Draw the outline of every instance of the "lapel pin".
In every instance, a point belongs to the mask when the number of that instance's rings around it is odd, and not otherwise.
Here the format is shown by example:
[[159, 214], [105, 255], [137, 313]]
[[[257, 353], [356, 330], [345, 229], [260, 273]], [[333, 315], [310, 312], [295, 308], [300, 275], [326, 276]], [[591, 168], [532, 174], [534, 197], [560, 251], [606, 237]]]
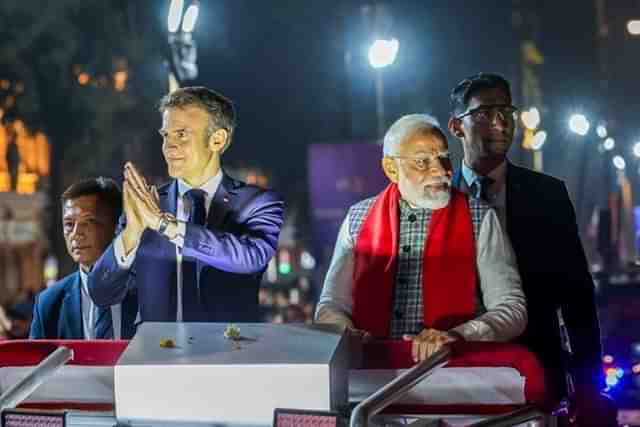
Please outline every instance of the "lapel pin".
[[224, 197], [223, 200], [226, 204], [227, 203], [229, 202], [229, 198], [228, 197]]

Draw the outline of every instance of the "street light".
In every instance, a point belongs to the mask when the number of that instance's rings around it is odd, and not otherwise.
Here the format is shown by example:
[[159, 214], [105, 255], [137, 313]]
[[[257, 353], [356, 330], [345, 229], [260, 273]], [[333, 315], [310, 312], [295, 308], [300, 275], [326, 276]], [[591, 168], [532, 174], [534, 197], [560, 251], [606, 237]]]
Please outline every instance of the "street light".
[[540, 150], [546, 141], [547, 135], [546, 131], [542, 130], [539, 131], [534, 134], [531, 146], [531, 148], [536, 151]]
[[603, 124], [601, 124], [597, 126], [596, 131], [597, 135], [601, 138], [606, 138], [608, 134], [606, 126]]
[[535, 107], [533, 107], [528, 110], [523, 112], [521, 115], [521, 120], [523, 124], [526, 128], [530, 130], [535, 131], [539, 125], [541, 120], [539, 110]]
[[371, 66], [376, 72], [376, 100], [377, 128], [378, 138], [382, 139], [385, 130], [384, 97], [384, 84], [383, 80], [382, 69], [394, 63], [399, 49], [399, 43], [397, 39], [392, 38], [387, 40], [383, 39], [378, 39], [373, 42], [369, 49], [368, 56], [369, 62]]
[[169, 61], [170, 65], [169, 76], [169, 91], [172, 92], [177, 89], [182, 81], [195, 79], [198, 75], [198, 71], [196, 63], [197, 57], [197, 51], [195, 41], [193, 40], [192, 33], [196, 24], [199, 12], [199, 4], [197, 0], [193, 0], [183, 15], [184, 4], [184, 0], [172, 0], [170, 4], [168, 16], [168, 41], [170, 48], [170, 53]]
[[605, 139], [603, 143], [603, 147], [606, 151], [610, 151], [614, 149], [615, 147], [615, 140], [611, 137], [609, 137]]
[[184, 4], [183, 0], [172, 0], [169, 8], [168, 19], [168, 31], [171, 33], [176, 33], [180, 25]]
[[633, 152], [634, 156], [639, 157], [640, 157], [640, 142], [636, 142], [633, 147]]
[[393, 38], [389, 40], [379, 39], [375, 40], [369, 49], [368, 57], [370, 65], [375, 69], [386, 67], [393, 64], [396, 58], [399, 48], [399, 43], [397, 39]]
[[191, 4], [187, 9], [184, 15], [182, 26], [182, 31], [186, 33], [190, 33], [194, 31], [193, 30], [197, 21], [198, 16], [199, 12], [199, 8], [198, 4]]
[[589, 131], [590, 127], [590, 123], [586, 117], [582, 114], [573, 114], [569, 120], [569, 129], [573, 132], [581, 136], [585, 136]]
[[620, 170], [621, 171], [625, 169], [626, 165], [626, 163], [623, 157], [619, 155], [617, 155], [613, 157], [612, 161], [616, 169]]
[[629, 20], [627, 24], [627, 29], [630, 35], [634, 35], [635, 36], [640, 35], [640, 20]]

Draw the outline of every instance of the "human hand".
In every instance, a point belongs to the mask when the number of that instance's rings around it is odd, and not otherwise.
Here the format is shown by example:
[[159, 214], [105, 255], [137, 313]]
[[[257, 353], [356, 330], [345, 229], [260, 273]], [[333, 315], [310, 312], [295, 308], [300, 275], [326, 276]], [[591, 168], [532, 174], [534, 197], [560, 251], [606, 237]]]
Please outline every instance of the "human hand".
[[137, 211], [130, 184], [125, 180], [123, 184], [123, 207], [127, 222], [125, 227], [122, 232], [122, 239], [125, 252], [127, 254], [137, 246], [144, 231], [145, 227]]
[[362, 342], [366, 342], [371, 340], [372, 339], [372, 335], [367, 331], [359, 329], [357, 329], [353, 327], [347, 327], [347, 330], [351, 337], [359, 339]]
[[124, 177], [125, 175], [125, 184], [128, 184], [128, 188], [131, 202], [144, 228], [149, 228], [153, 230], [157, 230], [159, 225], [162, 212], [159, 206], [159, 198], [156, 187], [148, 185], [145, 179], [137, 170], [131, 162], [127, 162], [125, 165]]
[[419, 335], [403, 335], [403, 340], [408, 341], [412, 341], [412, 357], [415, 362], [419, 362], [425, 360], [448, 344], [457, 340], [458, 338], [448, 332], [439, 330], [426, 328], [421, 331]]

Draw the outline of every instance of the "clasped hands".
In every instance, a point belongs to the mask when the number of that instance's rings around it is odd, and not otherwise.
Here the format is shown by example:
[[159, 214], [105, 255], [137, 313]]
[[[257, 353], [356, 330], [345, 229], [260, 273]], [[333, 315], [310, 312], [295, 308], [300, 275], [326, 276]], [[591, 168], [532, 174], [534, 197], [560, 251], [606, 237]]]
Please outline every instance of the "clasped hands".
[[126, 162], [124, 169], [123, 198], [123, 207], [127, 222], [125, 229], [123, 231], [123, 243], [127, 253], [137, 245], [141, 236], [145, 229], [158, 230], [161, 218], [163, 214], [159, 205], [159, 197], [156, 187], [148, 185], [145, 179], [142, 175], [131, 162]]
[[[412, 357], [415, 363], [425, 360], [447, 345], [463, 339], [460, 335], [454, 332], [441, 331], [436, 329], [425, 328], [417, 335], [403, 335], [403, 341], [412, 341]], [[358, 338], [363, 342], [367, 342], [373, 338], [369, 332], [350, 327], [348, 329], [351, 335]]]

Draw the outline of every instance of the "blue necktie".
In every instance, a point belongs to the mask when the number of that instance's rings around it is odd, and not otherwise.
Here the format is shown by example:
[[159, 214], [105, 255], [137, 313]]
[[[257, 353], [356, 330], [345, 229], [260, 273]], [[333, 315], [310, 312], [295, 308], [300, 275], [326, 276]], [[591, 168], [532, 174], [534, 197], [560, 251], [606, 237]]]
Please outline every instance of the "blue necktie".
[[490, 186], [494, 181], [492, 178], [485, 176], [478, 176], [474, 182], [471, 187], [471, 193], [473, 197], [477, 199], [481, 199], [485, 201], [489, 201], [488, 190]]
[[[194, 321], [203, 320], [201, 312], [199, 300], [198, 271], [197, 261], [194, 258], [188, 259], [183, 258], [182, 263], [182, 308], [184, 321]], [[202, 190], [198, 189], [193, 189], [186, 192], [183, 199], [190, 204], [190, 211], [189, 222], [195, 224], [204, 225], [206, 218], [205, 197], [206, 193]]]
[[98, 314], [95, 326], [95, 335], [96, 339], [113, 339], [113, 327], [112, 320], [111, 311], [110, 307], [105, 308], [101, 307], [98, 310]]

